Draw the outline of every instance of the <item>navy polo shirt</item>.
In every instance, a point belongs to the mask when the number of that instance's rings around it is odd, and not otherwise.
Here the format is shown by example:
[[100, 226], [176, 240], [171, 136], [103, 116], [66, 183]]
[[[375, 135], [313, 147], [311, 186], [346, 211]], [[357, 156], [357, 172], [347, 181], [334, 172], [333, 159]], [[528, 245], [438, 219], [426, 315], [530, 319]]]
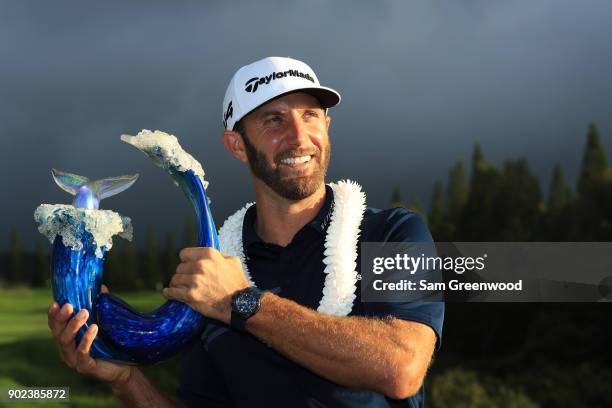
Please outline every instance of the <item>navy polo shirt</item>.
[[[184, 353], [178, 395], [188, 407], [248, 407], [259, 406], [282, 407], [418, 407], [423, 406], [424, 393], [423, 386], [415, 396], [402, 400], [393, 400], [373, 391], [343, 387], [317, 375], [278, 353], [248, 333], [239, 332], [220, 322], [209, 320], [200, 338]], [[247, 210], [243, 225], [243, 243], [251, 276], [260, 289], [268, 290], [315, 310], [321, 299], [325, 276], [322, 264], [325, 236], [333, 207], [333, 192], [328, 185], [325, 202], [316, 217], [297, 232], [292, 241], [285, 247], [263, 242], [255, 231], [256, 210], [254, 205]], [[360, 241], [428, 242], [432, 241], [428, 228], [418, 215], [405, 209], [380, 210], [367, 208], [361, 226]], [[440, 345], [445, 304], [440, 302], [378, 303], [361, 303], [359, 285], [351, 315], [374, 316], [389, 316], [424, 323], [433, 329]]]

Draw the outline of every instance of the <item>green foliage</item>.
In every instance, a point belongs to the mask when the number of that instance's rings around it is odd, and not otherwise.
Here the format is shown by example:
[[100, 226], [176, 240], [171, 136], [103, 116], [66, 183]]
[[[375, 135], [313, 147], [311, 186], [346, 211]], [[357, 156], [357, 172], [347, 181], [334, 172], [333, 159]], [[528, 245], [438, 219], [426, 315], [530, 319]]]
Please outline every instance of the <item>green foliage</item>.
[[161, 290], [163, 279], [161, 272], [160, 257], [154, 227], [150, 225], [147, 231], [147, 236], [144, 259], [144, 269], [142, 275], [144, 278], [144, 284], [146, 289], [152, 289]]
[[543, 205], [538, 180], [530, 171], [526, 160], [522, 159], [517, 161], [506, 161], [493, 202], [492, 213], [497, 225], [496, 239], [503, 241], [529, 241], [534, 239], [538, 231], [533, 228], [538, 225]]
[[445, 216], [445, 210], [444, 193], [442, 183], [439, 181], [435, 183], [432, 195], [431, 206], [429, 217], [430, 221], [437, 220], [442, 221]]
[[121, 290], [126, 290], [125, 285], [123, 282], [124, 278], [120, 252], [121, 243], [115, 241], [112, 248], [105, 255], [103, 277], [103, 281], [112, 291]]
[[192, 214], [191, 216], [187, 218], [185, 223], [184, 238], [184, 247], [192, 247], [197, 246], [198, 242], [198, 235], [196, 227], [196, 221]]
[[468, 191], [465, 177], [465, 173], [463, 161], [459, 160], [451, 170], [449, 174], [448, 185], [448, 194], [447, 198], [448, 206], [448, 213], [451, 218], [457, 218], [461, 213], [465, 205], [468, 195]]
[[432, 379], [432, 385], [430, 405], [436, 408], [488, 408], [492, 406], [492, 402], [486, 390], [474, 372], [457, 369], [452, 369]]
[[442, 374], [432, 377], [429, 405], [436, 408], [535, 408], [539, 406], [520, 390], [511, 388], [500, 381], [489, 378], [487, 382], [483, 381], [475, 372], [456, 368], [448, 370]]
[[572, 191], [566, 183], [562, 170], [558, 162], [556, 163], [554, 168], [551, 182], [549, 199], [548, 204], [548, 209], [551, 211], [559, 211], [571, 204], [572, 198]]
[[436, 182], [432, 195], [430, 211], [428, 218], [428, 223], [431, 229], [436, 231], [437, 235], [433, 238], [438, 241], [450, 241], [452, 234], [452, 228], [448, 221], [448, 217], [446, 211], [446, 204], [444, 198], [444, 192], [442, 182]]
[[22, 247], [20, 238], [17, 230], [14, 226], [10, 231], [9, 246], [8, 273], [7, 272], [6, 280], [11, 284], [21, 281], [23, 282], [24, 268], [24, 255], [22, 251]]
[[403, 201], [400, 188], [396, 186], [393, 190], [391, 199], [389, 207], [394, 208], [405, 207], [405, 203]]
[[125, 286], [122, 288], [125, 290], [141, 290], [144, 286], [142, 277], [139, 272], [139, 268], [140, 264], [138, 254], [136, 251], [136, 245], [132, 242], [126, 242], [124, 248], [122, 256], [122, 278], [124, 281]]
[[479, 142], [476, 142], [474, 146], [472, 158], [473, 167], [478, 166], [482, 163], [484, 162], [484, 154], [483, 154], [481, 146]]
[[494, 210], [494, 206], [499, 188], [502, 175], [498, 169], [490, 163], [485, 160], [480, 144], [476, 143], [474, 149], [469, 191], [465, 206], [459, 218], [455, 221], [458, 233], [454, 240], [464, 241], [495, 240], [498, 233]]
[[48, 251], [49, 246], [48, 241], [39, 235], [36, 241], [36, 254], [35, 252], [36, 264], [32, 272], [31, 286], [35, 287], [41, 287], [50, 286], [51, 275], [50, 262]]
[[564, 178], [561, 167], [558, 163], [554, 166], [547, 206], [544, 203], [538, 180], [531, 172], [525, 159], [505, 161], [501, 169], [486, 160], [482, 147], [476, 142], [473, 149], [469, 187], [466, 191], [462, 161], [457, 163], [450, 170], [447, 193], [448, 202], [446, 213], [441, 217], [439, 193], [442, 187], [435, 185], [429, 215], [429, 227], [436, 241], [607, 241], [612, 240], [612, 168], [608, 167], [605, 151], [596, 124], [590, 123], [578, 186], [578, 195], [573, 195]]
[[179, 262], [178, 252], [176, 246], [174, 236], [168, 233], [166, 240], [165, 248], [163, 255], [163, 272], [164, 286], [168, 285], [171, 278], [174, 274], [176, 272], [176, 268]]
[[422, 204], [419, 198], [415, 196], [415, 197], [408, 202], [405, 206], [407, 208], [411, 211], [412, 211], [418, 214], [426, 220], [427, 219], [427, 215], [423, 208]]
[[117, 241], [111, 250], [107, 252], [104, 262], [104, 274], [103, 281], [107, 284], [111, 291], [132, 291], [142, 289], [144, 285], [138, 269], [139, 263], [135, 245], [131, 242], [115, 240]]
[[578, 192], [585, 196], [592, 194], [599, 186], [602, 181], [602, 177], [607, 167], [607, 162], [605, 150], [597, 127], [595, 123], [591, 122], [588, 128], [586, 145], [584, 150], [580, 175], [578, 181]]

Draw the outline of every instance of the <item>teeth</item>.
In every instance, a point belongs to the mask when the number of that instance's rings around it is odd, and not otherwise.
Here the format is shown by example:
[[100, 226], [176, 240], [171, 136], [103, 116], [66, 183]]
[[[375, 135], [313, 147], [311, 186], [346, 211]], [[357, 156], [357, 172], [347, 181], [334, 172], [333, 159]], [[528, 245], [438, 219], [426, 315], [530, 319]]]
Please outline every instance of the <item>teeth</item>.
[[304, 163], [310, 160], [312, 156], [308, 155], [306, 156], [296, 157], [292, 158], [288, 158], [281, 160], [281, 163], [286, 164], [295, 164]]

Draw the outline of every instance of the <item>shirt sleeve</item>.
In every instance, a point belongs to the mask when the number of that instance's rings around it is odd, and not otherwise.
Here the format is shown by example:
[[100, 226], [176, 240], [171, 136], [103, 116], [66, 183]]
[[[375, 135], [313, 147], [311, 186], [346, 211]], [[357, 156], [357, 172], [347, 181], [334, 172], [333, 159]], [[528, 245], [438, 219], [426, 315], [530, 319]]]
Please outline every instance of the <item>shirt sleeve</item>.
[[[436, 335], [436, 350], [441, 344], [445, 305], [443, 301], [416, 301], [412, 302], [363, 302], [365, 315], [382, 317], [387, 316], [393, 316], [405, 320], [414, 321], [430, 326]], [[418, 214], [403, 208], [395, 208], [376, 215], [382, 216], [383, 220], [377, 220], [375, 224], [382, 226], [373, 234], [368, 234], [368, 241], [387, 242], [433, 242], [431, 234], [426, 224]]]

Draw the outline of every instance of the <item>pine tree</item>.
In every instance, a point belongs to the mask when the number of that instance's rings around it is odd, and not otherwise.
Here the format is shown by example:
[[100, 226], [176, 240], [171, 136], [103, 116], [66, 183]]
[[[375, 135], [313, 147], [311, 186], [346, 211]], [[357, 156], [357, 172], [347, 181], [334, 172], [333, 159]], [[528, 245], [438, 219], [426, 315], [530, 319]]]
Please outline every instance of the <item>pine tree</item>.
[[414, 212], [418, 214], [426, 220], [427, 216], [425, 212], [422, 208], [424, 208], [423, 207], [419, 198], [415, 196], [415, 197], [408, 202], [406, 206], [409, 210]]
[[437, 181], [434, 186], [431, 203], [429, 215], [429, 219], [430, 223], [442, 223], [445, 216], [444, 194], [442, 182]]
[[551, 182], [549, 199], [548, 206], [549, 210], [555, 211], [561, 209], [570, 204], [572, 197], [572, 193], [569, 187], [566, 183], [562, 170], [558, 162], [556, 163], [554, 168]]
[[435, 183], [432, 195], [430, 210], [428, 218], [428, 223], [431, 233], [435, 240], [440, 241], [452, 241], [453, 226], [448, 222], [448, 217], [446, 213], [446, 207], [444, 199], [444, 191], [442, 183], [439, 181]]
[[393, 190], [391, 199], [390, 204], [390, 208], [395, 208], [404, 207], [405, 205], [402, 199], [400, 188], [396, 186]]
[[134, 243], [127, 241], [122, 254], [122, 271], [121, 275], [123, 287], [120, 289], [127, 290], [139, 290], [143, 288], [143, 280], [138, 268], [139, 266], [137, 251]]
[[21, 241], [19, 237], [17, 229], [14, 227], [10, 231], [9, 246], [8, 273], [7, 280], [9, 284], [15, 284], [19, 282], [23, 282], [24, 272], [24, 257], [23, 255]]
[[110, 251], [107, 251], [105, 255], [103, 282], [106, 284], [110, 291], [125, 290], [127, 286], [125, 282], [122, 266], [122, 259], [121, 255], [123, 242], [116, 240], [120, 242], [114, 242], [113, 246]]
[[185, 247], [193, 247], [198, 245], [198, 235], [196, 225], [196, 221], [192, 215], [186, 219], [184, 237], [184, 243]]
[[540, 233], [539, 223], [541, 219], [541, 213], [543, 206], [538, 179], [531, 173], [525, 158], [515, 161], [505, 161], [501, 179], [490, 208], [491, 218], [495, 223], [498, 234], [497, 239], [505, 241], [530, 241], [535, 235]]
[[600, 184], [607, 165], [606, 153], [597, 127], [595, 123], [591, 122], [588, 127], [587, 140], [583, 156], [581, 170], [578, 182], [578, 191], [581, 195], [586, 196], [596, 190]]
[[498, 231], [496, 224], [495, 216], [493, 212], [494, 206], [493, 202], [499, 186], [501, 175], [498, 169], [493, 165], [485, 160], [480, 144], [476, 142], [474, 148], [472, 159], [472, 171], [467, 199], [464, 208], [461, 212], [459, 219], [456, 221], [458, 234], [453, 239], [460, 241], [484, 241], [488, 240], [492, 241], [498, 239]]
[[482, 148], [479, 142], [476, 142], [474, 146], [473, 154], [472, 156], [472, 160], [473, 166], [477, 166], [481, 163], [484, 162], [484, 155], [482, 151]]
[[168, 234], [166, 238], [166, 242], [164, 252], [164, 265], [163, 269], [164, 285], [166, 286], [169, 284], [170, 280], [175, 273], [176, 272], [176, 268], [179, 262], [178, 252], [175, 244], [175, 240], [173, 234]]
[[163, 280], [161, 273], [160, 262], [157, 242], [154, 228], [153, 226], [149, 226], [147, 233], [144, 268], [143, 274], [146, 288], [160, 290]]
[[448, 212], [452, 221], [456, 221], [464, 206], [467, 200], [468, 192], [465, 177], [464, 165], [462, 160], [459, 160], [451, 170], [449, 175], [448, 186], [448, 195], [447, 199], [448, 203]]
[[42, 287], [49, 286], [51, 275], [49, 255], [47, 251], [48, 243], [43, 237], [39, 235], [36, 241], [36, 263], [35, 268], [32, 274], [32, 279], [31, 284], [35, 287]]

